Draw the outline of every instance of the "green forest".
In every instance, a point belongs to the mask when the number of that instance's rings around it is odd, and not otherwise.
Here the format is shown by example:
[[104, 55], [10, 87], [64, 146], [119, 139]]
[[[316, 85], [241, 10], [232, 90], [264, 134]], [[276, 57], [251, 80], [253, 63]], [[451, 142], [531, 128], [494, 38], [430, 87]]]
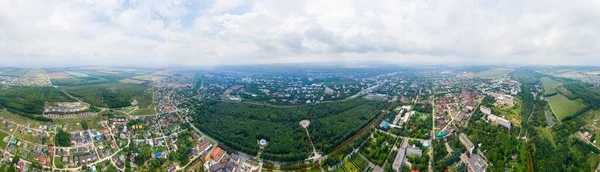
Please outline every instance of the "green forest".
[[263, 139], [269, 141], [261, 156], [262, 158], [279, 161], [295, 161], [307, 158], [311, 152], [307, 134], [298, 122], [305, 119], [311, 120], [309, 131], [316, 149], [326, 153], [332, 151], [339, 145], [375, 117], [376, 115], [388, 102], [373, 101], [360, 98], [347, 101], [327, 103], [308, 106], [282, 107], [266, 105], [256, 105], [244, 103], [236, 103], [213, 101], [196, 108], [204, 113], [194, 115], [194, 124], [207, 134], [224, 143], [231, 148], [251, 154], [257, 154], [259, 149], [258, 140]]
[[44, 107], [44, 102], [48, 101], [51, 102], [64, 102], [75, 101], [57, 89], [52, 87], [32, 86], [26, 87], [14, 87], [4, 88], [0, 89], [0, 105], [5, 108], [14, 113], [37, 114], [42, 114]]
[[102, 107], [117, 108], [131, 106], [131, 103], [134, 99], [138, 101], [140, 107], [145, 108], [149, 106], [152, 102], [152, 94], [151, 89], [147, 87], [142, 85], [121, 83], [114, 83], [112, 84], [103, 84], [91, 85], [68, 87], [63, 88], [66, 92], [76, 97], [80, 98], [84, 101], [94, 106]]

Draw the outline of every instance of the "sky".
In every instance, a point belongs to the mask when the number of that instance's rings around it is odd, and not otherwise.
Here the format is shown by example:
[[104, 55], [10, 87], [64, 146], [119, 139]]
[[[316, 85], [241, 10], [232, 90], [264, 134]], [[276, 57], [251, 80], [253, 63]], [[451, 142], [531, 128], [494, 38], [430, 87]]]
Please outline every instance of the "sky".
[[144, 0], [45, 0], [41, 1], [25, 0], [0, 0], [0, 66], [31, 67], [107, 66], [142, 66], [146, 67], [231, 65], [285, 63], [345, 63], [378, 62], [393, 64], [458, 64], [477, 65], [500, 64], [535, 65], [600, 65], [600, 1], [596, 0], [427, 0], [257, 0]]

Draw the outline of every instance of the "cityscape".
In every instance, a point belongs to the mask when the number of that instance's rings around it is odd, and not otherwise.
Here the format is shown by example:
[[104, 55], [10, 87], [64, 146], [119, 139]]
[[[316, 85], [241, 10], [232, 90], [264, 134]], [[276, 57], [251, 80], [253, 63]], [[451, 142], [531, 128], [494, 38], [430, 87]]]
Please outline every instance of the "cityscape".
[[529, 0], [525, 1], [437, 0], [197, 0], [0, 0], [0, 172], [600, 172], [600, 1], [586, 0], [558, 1]]

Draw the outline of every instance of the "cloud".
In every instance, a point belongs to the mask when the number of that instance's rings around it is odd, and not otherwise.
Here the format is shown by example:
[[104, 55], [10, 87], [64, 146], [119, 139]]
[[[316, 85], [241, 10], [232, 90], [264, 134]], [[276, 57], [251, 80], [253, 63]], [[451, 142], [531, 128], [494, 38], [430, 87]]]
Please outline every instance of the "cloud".
[[294, 0], [225, 0], [221, 1], [205, 0], [168, 0], [160, 1], [140, 0], [0, 1], [0, 61], [2, 66], [43, 67], [89, 65], [148, 66], [156, 67], [178, 65], [190, 66], [267, 63], [380, 61], [390, 63], [479, 64], [541, 64], [600, 65], [600, 34], [600, 1], [576, 0], [567, 2], [555, 0], [545, 1], [538, 0], [526, 1], [510, 0], [506, 1], [476, 0], [383, 0], [377, 1], [355, 0], [302, 1]]

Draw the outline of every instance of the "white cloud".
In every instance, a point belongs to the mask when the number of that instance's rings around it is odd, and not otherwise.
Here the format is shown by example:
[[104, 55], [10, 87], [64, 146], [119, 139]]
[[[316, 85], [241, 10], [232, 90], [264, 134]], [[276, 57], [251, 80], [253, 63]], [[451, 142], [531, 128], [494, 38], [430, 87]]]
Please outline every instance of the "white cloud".
[[377, 1], [357, 0], [300, 1], [296, 0], [256, 0], [252, 1], [230, 0], [219, 1], [203, 0], [169, 0], [161, 1], [139, 0], [85, 0], [75, 1], [0, 1], [0, 65], [37, 67], [46, 66], [98, 65], [155, 66], [184, 65], [194, 66], [201, 65], [337, 61], [341, 62], [374, 60], [396, 63], [408, 62], [470, 64], [512, 63], [517, 64], [573, 64], [600, 65], [600, 20], [600, 2], [590, 0], [552, 1], [431, 0], [426, 1], [384, 0]]

